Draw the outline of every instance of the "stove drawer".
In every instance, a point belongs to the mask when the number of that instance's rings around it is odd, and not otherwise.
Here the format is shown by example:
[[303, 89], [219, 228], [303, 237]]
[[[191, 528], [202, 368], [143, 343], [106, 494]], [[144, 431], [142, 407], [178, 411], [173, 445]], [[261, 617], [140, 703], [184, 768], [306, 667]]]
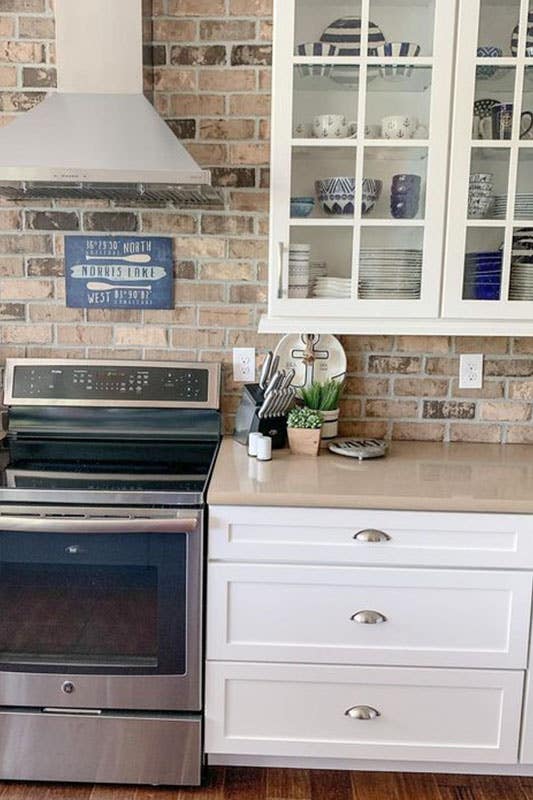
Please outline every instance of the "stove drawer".
[[72, 565], [141, 565], [149, 563], [149, 534], [57, 534], [44, 531], [40, 533], [15, 533], [5, 532], [0, 534], [0, 562], [11, 563], [34, 563]]
[[125, 714], [49, 713], [38, 711], [10, 710], [0, 712], [0, 780], [89, 782], [94, 783], [126, 783], [137, 784], [198, 785], [200, 781], [201, 757], [201, 717], [149, 714]]

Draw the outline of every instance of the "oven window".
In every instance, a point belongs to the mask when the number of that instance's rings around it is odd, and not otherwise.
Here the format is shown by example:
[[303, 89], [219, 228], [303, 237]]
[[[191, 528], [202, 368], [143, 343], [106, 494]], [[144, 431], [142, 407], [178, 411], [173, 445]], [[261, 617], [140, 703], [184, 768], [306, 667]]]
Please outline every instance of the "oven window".
[[40, 670], [145, 674], [169, 673], [184, 674], [186, 667], [186, 556], [185, 535], [155, 536], [149, 541], [142, 535], [68, 537], [61, 534], [3, 534], [0, 543], [0, 664], [14, 668]]

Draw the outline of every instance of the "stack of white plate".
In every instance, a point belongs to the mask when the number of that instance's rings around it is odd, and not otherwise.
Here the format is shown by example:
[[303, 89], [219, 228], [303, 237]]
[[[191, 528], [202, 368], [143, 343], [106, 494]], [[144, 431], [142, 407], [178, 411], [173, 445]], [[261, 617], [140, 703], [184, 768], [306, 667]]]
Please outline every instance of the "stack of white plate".
[[517, 193], [515, 200], [515, 218], [526, 219], [533, 219], [533, 193]]
[[[520, 193], [516, 195], [514, 216], [518, 219], [533, 219], [533, 193]], [[489, 216], [490, 218], [503, 219], [506, 217], [507, 207], [507, 195], [500, 195], [495, 197], [493, 206]]]
[[507, 195], [496, 195], [494, 199], [490, 212], [488, 216], [495, 219], [505, 219], [507, 211], [507, 204], [508, 200]]
[[418, 250], [390, 249], [363, 249], [361, 253], [359, 283], [359, 299], [419, 299], [421, 289], [422, 251]]
[[328, 277], [319, 277], [314, 281], [313, 293], [315, 297], [347, 298], [351, 298], [351, 279], [336, 278]]
[[510, 300], [521, 301], [533, 301], [533, 263], [513, 263], [511, 272], [509, 298]]
[[310, 244], [295, 244], [289, 246], [289, 298], [307, 298], [309, 294], [310, 276], [310, 252], [311, 248]]

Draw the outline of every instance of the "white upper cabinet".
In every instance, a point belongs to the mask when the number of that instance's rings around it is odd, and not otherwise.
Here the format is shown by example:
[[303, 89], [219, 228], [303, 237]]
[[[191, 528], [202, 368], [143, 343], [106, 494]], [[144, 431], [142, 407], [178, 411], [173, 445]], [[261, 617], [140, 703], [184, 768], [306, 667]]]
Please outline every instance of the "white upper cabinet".
[[444, 316], [484, 319], [531, 319], [533, 314], [533, 1], [522, 0], [461, 0], [459, 10], [457, 65], [451, 159], [449, 216], [444, 301]]
[[275, 0], [269, 310], [260, 327], [264, 331], [309, 331], [341, 333], [438, 333], [533, 334], [533, 256], [527, 252], [533, 247], [533, 0], [292, 0]]
[[449, 127], [454, 3], [449, 0], [308, 0], [277, 0], [275, 11], [275, 42], [274, 65], [270, 315], [283, 318], [436, 317], [439, 311]]

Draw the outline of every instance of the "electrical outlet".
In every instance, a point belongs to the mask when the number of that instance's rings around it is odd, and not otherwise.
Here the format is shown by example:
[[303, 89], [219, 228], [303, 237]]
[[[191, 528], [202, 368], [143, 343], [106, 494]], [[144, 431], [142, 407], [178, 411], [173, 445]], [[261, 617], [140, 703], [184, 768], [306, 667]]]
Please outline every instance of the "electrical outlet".
[[460, 369], [459, 388], [466, 389], [481, 389], [483, 386], [483, 362], [484, 358], [482, 354], [468, 354], [460, 356]]
[[235, 382], [244, 382], [253, 383], [255, 380], [255, 348], [233, 348], [233, 378]]

